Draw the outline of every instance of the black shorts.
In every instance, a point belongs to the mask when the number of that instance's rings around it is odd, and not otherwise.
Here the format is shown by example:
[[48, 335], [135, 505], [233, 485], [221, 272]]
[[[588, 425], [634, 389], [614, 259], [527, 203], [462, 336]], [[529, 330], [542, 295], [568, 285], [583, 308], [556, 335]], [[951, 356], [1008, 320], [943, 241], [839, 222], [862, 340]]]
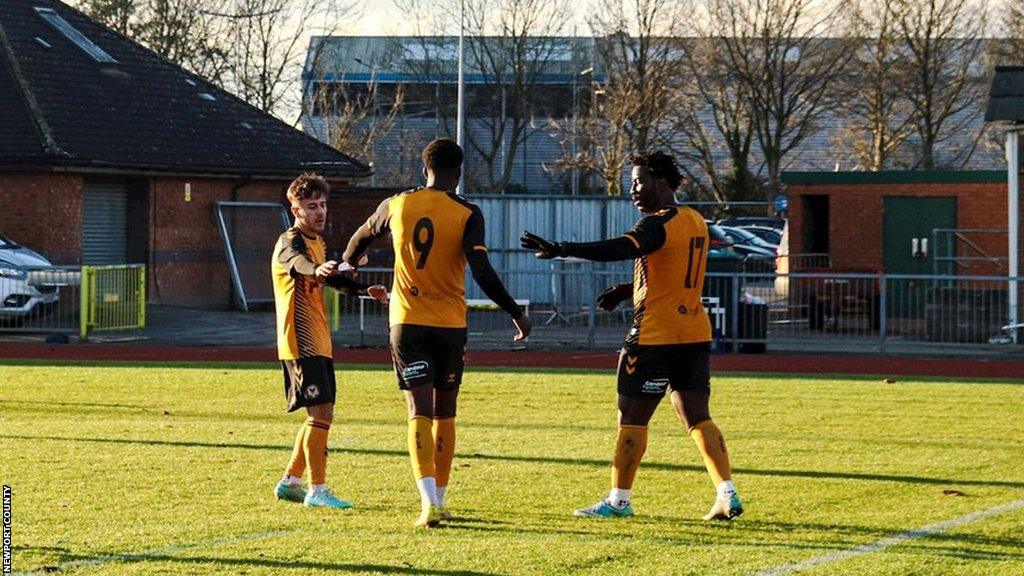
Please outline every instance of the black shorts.
[[628, 345], [621, 349], [617, 376], [619, 394], [631, 397], [644, 398], [662, 397], [668, 389], [676, 391], [692, 391], [710, 394], [710, 370], [709, 365], [710, 343], [658, 345]]
[[314, 356], [301, 358], [294, 360], [281, 360], [284, 376], [284, 386], [288, 412], [294, 411], [301, 407], [306, 407], [334, 403], [336, 394], [336, 382], [332, 359], [320, 356]]
[[466, 328], [444, 328], [404, 324], [391, 326], [390, 337], [392, 356], [399, 388], [405, 390], [427, 384], [433, 385], [436, 389], [449, 390], [458, 388], [461, 384], [464, 367], [467, 332]]

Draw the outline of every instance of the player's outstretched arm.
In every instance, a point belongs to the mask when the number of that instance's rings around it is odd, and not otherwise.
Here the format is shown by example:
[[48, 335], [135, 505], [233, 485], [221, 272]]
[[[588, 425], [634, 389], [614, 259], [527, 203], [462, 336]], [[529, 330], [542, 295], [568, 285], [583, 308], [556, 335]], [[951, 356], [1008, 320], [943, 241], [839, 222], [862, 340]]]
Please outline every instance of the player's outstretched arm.
[[477, 250], [467, 255], [467, 260], [474, 280], [489, 298], [510, 316], [517, 329], [517, 334], [514, 339], [518, 341], [527, 337], [532, 329], [529, 319], [521, 308], [507, 291], [499, 276], [493, 268], [485, 251]]
[[664, 244], [665, 238], [664, 225], [659, 221], [648, 217], [641, 220], [633, 230], [617, 238], [585, 243], [550, 242], [526, 230], [521, 237], [521, 248], [533, 251], [538, 258], [545, 259], [560, 257], [572, 257], [601, 262], [628, 260], [634, 259], [656, 251]]
[[391, 198], [388, 198], [378, 206], [377, 210], [368, 218], [366, 222], [357, 229], [350, 239], [341, 260], [355, 270], [363, 263], [362, 258], [373, 241], [385, 235], [389, 230], [389, 205]]

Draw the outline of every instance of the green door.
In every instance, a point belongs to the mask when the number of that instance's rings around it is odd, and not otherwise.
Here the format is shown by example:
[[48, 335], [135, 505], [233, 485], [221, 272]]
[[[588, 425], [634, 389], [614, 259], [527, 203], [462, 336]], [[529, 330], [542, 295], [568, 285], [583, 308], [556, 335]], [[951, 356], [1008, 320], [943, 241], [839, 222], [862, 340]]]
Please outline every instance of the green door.
[[[888, 274], [930, 275], [936, 273], [933, 258], [935, 252], [933, 230], [939, 228], [956, 228], [956, 197], [883, 197], [883, 240], [884, 270]], [[919, 280], [890, 280], [887, 285], [888, 313], [895, 317], [921, 317], [925, 306], [926, 288], [935, 282]], [[950, 274], [954, 272], [949, 262], [939, 269], [939, 274]]]

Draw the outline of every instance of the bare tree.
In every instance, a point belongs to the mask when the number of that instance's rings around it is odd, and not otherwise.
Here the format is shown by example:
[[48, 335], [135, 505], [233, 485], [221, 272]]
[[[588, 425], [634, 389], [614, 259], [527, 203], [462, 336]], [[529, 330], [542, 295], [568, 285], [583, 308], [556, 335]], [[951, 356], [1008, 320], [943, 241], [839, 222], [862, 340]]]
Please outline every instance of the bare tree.
[[319, 136], [331, 146], [374, 166], [374, 185], [407, 185], [408, 174], [393, 174], [379, 171], [374, 163], [381, 151], [376, 147], [393, 129], [402, 111], [404, 102], [404, 86], [398, 85], [384, 94], [375, 76], [363, 86], [343, 82], [325, 82], [322, 71], [318, 75], [319, 81], [310, 83], [310, 92], [304, 100], [304, 115], [320, 117], [322, 123]]
[[606, 195], [622, 194], [623, 165], [629, 152], [671, 147], [672, 139], [672, 120], [678, 100], [673, 59], [674, 39], [684, 15], [682, 3], [676, 0], [600, 0], [589, 23], [595, 38], [595, 57], [604, 76], [595, 83], [590, 114], [579, 120], [553, 122], [552, 126], [566, 135], [562, 142], [563, 154], [555, 163], [562, 170], [576, 170], [597, 174], [604, 180]]
[[851, 56], [852, 65], [848, 75], [840, 79], [840, 91], [843, 95], [838, 109], [846, 122], [845, 129], [839, 132], [837, 146], [847, 145], [857, 160], [858, 167], [872, 171], [883, 170], [892, 166], [895, 154], [914, 131], [914, 117], [909, 101], [901, 92], [909, 73], [907, 62], [902, 59], [898, 35], [891, 8], [894, 0], [861, 0], [852, 6], [850, 17], [851, 39], [856, 48]]
[[835, 100], [837, 80], [847, 73], [847, 64], [853, 45], [842, 37], [841, 14], [845, 4], [839, 1], [828, 6], [811, 0], [708, 0], [708, 19], [711, 27], [720, 31], [725, 73], [740, 86], [766, 168], [769, 188], [779, 188], [781, 171], [787, 157], [819, 129], [819, 121], [830, 112]]
[[962, 166], [969, 160], [984, 131], [977, 131], [969, 144], [954, 151], [950, 159], [937, 158], [937, 146], [967, 131], [975, 119], [968, 111], [976, 106], [986, 87], [985, 76], [988, 72], [982, 38], [987, 23], [988, 9], [986, 0], [891, 0], [888, 9], [897, 33], [898, 45], [910, 69], [905, 82], [900, 83], [901, 94], [909, 101], [913, 111], [916, 144], [919, 148], [919, 167], [927, 170], [941, 166]]
[[228, 10], [223, 16], [229, 20], [228, 33], [228, 69], [226, 86], [238, 96], [261, 110], [281, 116], [298, 107], [301, 66], [306, 54], [306, 43], [313, 34], [329, 35], [358, 10], [357, 0], [228, 0]]
[[450, 90], [440, 88], [440, 76], [454, 73], [454, 42], [451, 37], [437, 36], [457, 25], [461, 6], [465, 8], [465, 70], [475, 78], [466, 88], [466, 144], [472, 156], [481, 161], [465, 173], [471, 189], [500, 193], [509, 187], [516, 156], [527, 139], [543, 127], [543, 123], [534, 122], [537, 116], [544, 117], [544, 107], [553, 99], [540, 86], [541, 75], [549, 72], [553, 60], [572, 48], [558, 38], [565, 31], [568, 0], [466, 0], [460, 4], [459, 0], [394, 0], [400, 10], [407, 13], [447, 14], [450, 19], [433, 22], [416, 22], [416, 54], [406, 54], [403, 65], [424, 83], [439, 83], [434, 93], [438, 113], [443, 116], [445, 129], [450, 130], [449, 119], [455, 113]]
[[227, 67], [227, 58], [230, 48], [223, 40], [226, 24], [214, 11], [224, 0], [147, 0], [140, 10], [140, 20], [134, 28], [136, 39], [146, 46], [160, 54], [170, 61], [203, 78], [221, 86]]
[[675, 126], [683, 137], [682, 145], [675, 150], [676, 156], [683, 160], [680, 167], [688, 177], [689, 192], [698, 198], [726, 204], [731, 201], [758, 200], [762, 197], [763, 182], [751, 165], [751, 153], [754, 136], [753, 122], [748, 109], [747, 88], [731, 74], [717, 30], [699, 25], [692, 28], [691, 37], [680, 41], [679, 84], [683, 96], [677, 105], [678, 115]]
[[627, 156], [631, 150], [631, 132], [628, 125], [632, 116], [637, 112], [636, 101], [628, 98], [626, 90], [621, 90], [609, 97], [606, 88], [597, 87], [593, 90], [594, 98], [588, 114], [581, 116], [574, 115], [561, 121], [548, 119], [552, 133], [564, 135], [560, 142], [561, 154], [555, 161], [555, 167], [564, 172], [578, 172], [597, 175], [604, 183], [605, 195], [616, 196], [622, 194], [623, 167]]
[[70, 3], [78, 8], [100, 23], [124, 35], [132, 36], [132, 27], [138, 7], [144, 0], [78, 0]]
[[1024, 65], [1024, 4], [1017, 0], [1003, 0], [1000, 10], [1000, 32], [1007, 40], [998, 46], [998, 56], [1000, 64], [1013, 65]]

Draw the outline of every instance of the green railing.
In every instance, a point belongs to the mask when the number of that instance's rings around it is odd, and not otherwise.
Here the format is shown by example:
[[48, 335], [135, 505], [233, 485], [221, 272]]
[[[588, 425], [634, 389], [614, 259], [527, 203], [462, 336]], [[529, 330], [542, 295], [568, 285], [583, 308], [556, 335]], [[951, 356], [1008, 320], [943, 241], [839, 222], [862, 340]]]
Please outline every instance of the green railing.
[[90, 332], [145, 328], [146, 319], [146, 267], [141, 264], [127, 265], [99, 266], [82, 266], [81, 285], [80, 335], [84, 340]]

